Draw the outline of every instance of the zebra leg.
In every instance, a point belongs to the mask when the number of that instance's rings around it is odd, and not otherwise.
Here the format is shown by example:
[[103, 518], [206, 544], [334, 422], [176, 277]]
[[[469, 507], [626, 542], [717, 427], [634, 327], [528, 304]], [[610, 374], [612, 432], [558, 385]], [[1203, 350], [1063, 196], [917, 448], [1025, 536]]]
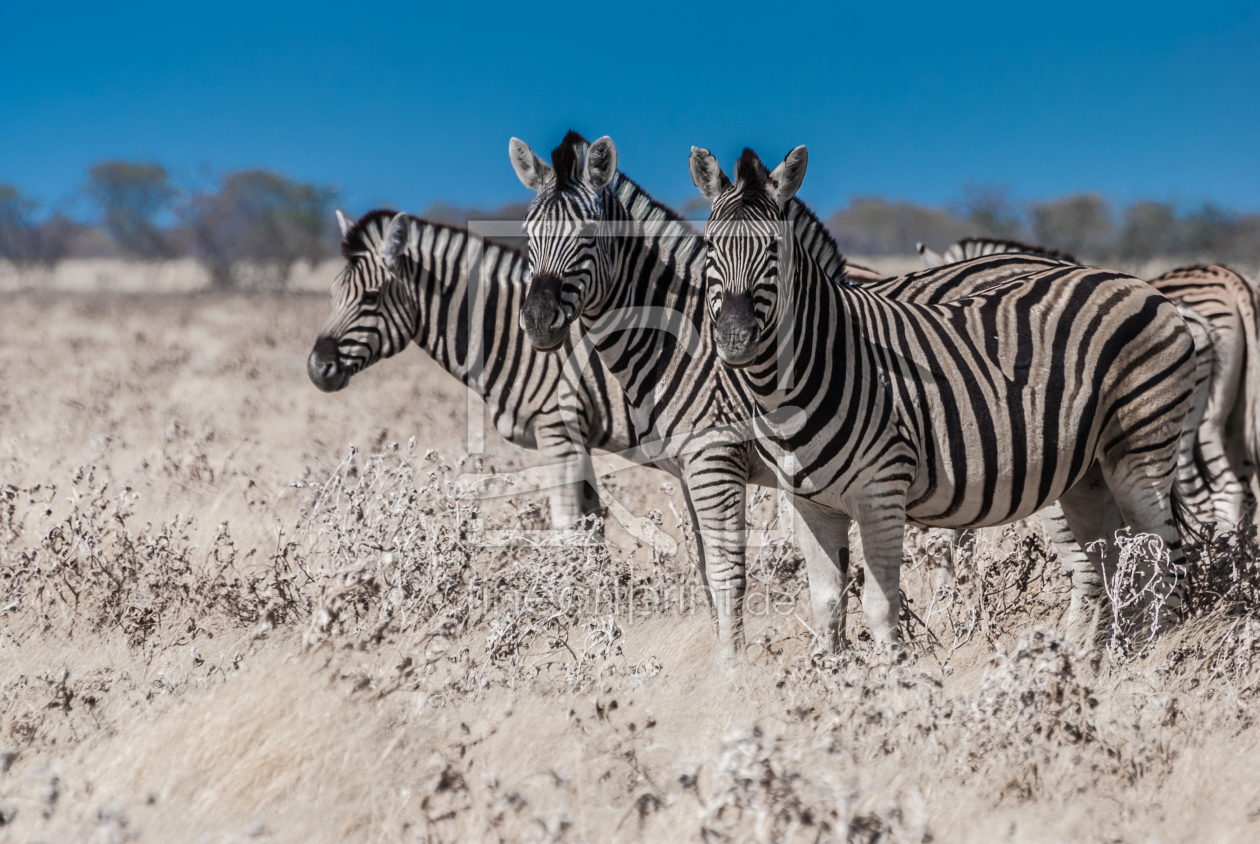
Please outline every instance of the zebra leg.
[[1127, 471], [1127, 466], [1103, 467], [1104, 474], [1125, 522], [1135, 534], [1144, 533], [1160, 537], [1168, 558], [1151, 561], [1148, 569], [1145, 561], [1140, 561], [1139, 583], [1149, 584], [1151, 599], [1148, 605], [1139, 607], [1137, 611], [1144, 622], [1149, 622], [1149, 630], [1156, 635], [1169, 629], [1175, 622], [1182, 606], [1183, 580], [1186, 564], [1180, 532], [1174, 518], [1170, 485], [1156, 487], [1147, 473]]
[[[1071, 580], [1070, 602], [1065, 625], [1068, 640], [1078, 645], [1090, 645], [1100, 625], [1100, 620], [1105, 617], [1108, 605], [1102, 577], [1101, 556], [1096, 560], [1091, 559], [1075, 536], [1061, 505], [1057, 502], [1039, 512], [1041, 524], [1055, 547], [1062, 565]], [[1118, 519], [1118, 507], [1114, 517]]]
[[712, 616], [716, 621], [717, 615], [717, 608], [712, 591], [709, 585], [706, 563], [704, 544], [701, 540], [701, 531], [699, 519], [689, 491], [685, 482], [682, 486], [682, 492], [689, 517], [693, 535], [696, 540], [697, 565], [703, 586], [703, 590]]
[[[1094, 578], [1082, 575], [1079, 595], [1075, 570], [1073, 574], [1072, 596], [1069, 609], [1068, 638], [1076, 644], [1091, 648], [1098, 647], [1105, 643], [1110, 625], [1110, 604], [1106, 590], [1107, 583], [1113, 585], [1119, 550], [1116, 544], [1116, 532], [1124, 527], [1123, 516], [1103, 478], [1100, 468], [1096, 463], [1076, 485], [1061, 496], [1058, 503], [1073, 537], [1094, 569]], [[1097, 600], [1091, 600], [1090, 592], [1095, 583], [1102, 594]], [[1057, 545], [1067, 537], [1061, 534], [1052, 536]], [[1071, 603], [1078, 604], [1077, 615], [1071, 613]]]
[[[1197, 474], [1206, 475], [1201, 480], [1208, 488], [1211, 499], [1210, 511], [1220, 530], [1234, 530], [1239, 527], [1246, 507], [1247, 492], [1236, 465], [1229, 452], [1226, 429], [1216, 419], [1204, 419], [1197, 432], [1197, 438], [1200, 460], [1193, 460], [1193, 453], [1187, 458], [1183, 456], [1181, 463], [1188, 462], [1197, 469]], [[1178, 476], [1180, 481], [1184, 473], [1183, 467], [1179, 466]], [[1179, 483], [1179, 492], [1184, 486]]]
[[735, 472], [731, 467], [742, 463], [724, 449], [704, 449], [686, 466], [683, 481], [689, 491], [698, 527], [697, 540], [703, 547], [706, 577], [717, 614], [720, 652], [727, 657], [742, 657], [745, 645], [743, 618], [746, 586], [746, 477]]
[[586, 516], [597, 511], [598, 498], [594, 491], [594, 467], [589, 453], [573, 453], [555, 466], [557, 486], [551, 488], [550, 505], [552, 530], [569, 531], [582, 524]]
[[965, 559], [973, 559], [977, 535], [976, 531], [972, 529], [956, 529], [950, 531], [950, 539], [947, 555], [939, 562], [935, 578], [935, 589], [938, 593], [944, 590], [953, 588], [961, 561]]
[[902, 559], [906, 517], [903, 507], [889, 507], [886, 503], [883, 508], [869, 506], [858, 520], [864, 558], [865, 574], [862, 603], [867, 622], [876, 643], [900, 651], [900, 642], [898, 626], [900, 611], [899, 577]]
[[850, 556], [848, 538], [850, 519], [841, 514], [798, 499], [793, 504], [798, 517], [798, 540], [805, 558], [812, 607], [818, 636], [827, 653], [836, 653], [845, 642], [846, 592]]

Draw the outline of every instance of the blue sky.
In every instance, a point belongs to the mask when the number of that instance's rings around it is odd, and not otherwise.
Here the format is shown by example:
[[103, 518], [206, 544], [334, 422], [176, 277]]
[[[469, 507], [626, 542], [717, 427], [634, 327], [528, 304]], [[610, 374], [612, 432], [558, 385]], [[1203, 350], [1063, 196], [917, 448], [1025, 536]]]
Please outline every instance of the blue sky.
[[728, 168], [745, 144], [776, 161], [797, 143], [810, 145], [810, 169], [801, 195], [825, 212], [865, 193], [939, 204], [959, 198], [965, 183], [1006, 184], [1018, 198], [1037, 199], [1096, 189], [1122, 202], [1141, 196], [1195, 203], [1207, 199], [1245, 210], [1260, 210], [1260, 3], [1177, 4], [1033, 3], [734, 4], [578, 2], [555, 7], [524, 3], [9, 3], [0, 30], [0, 182], [13, 182], [49, 206], [81, 185], [90, 163], [105, 158], [161, 161], [182, 181], [205, 181], [218, 171], [259, 166], [337, 187], [354, 213], [384, 202], [415, 211], [436, 200], [485, 206], [528, 197], [508, 166], [507, 141], [517, 134], [544, 156], [570, 126], [592, 138], [609, 133], [618, 144], [622, 169], [664, 199], [678, 203], [693, 195], [686, 164], [690, 144], [710, 147]]

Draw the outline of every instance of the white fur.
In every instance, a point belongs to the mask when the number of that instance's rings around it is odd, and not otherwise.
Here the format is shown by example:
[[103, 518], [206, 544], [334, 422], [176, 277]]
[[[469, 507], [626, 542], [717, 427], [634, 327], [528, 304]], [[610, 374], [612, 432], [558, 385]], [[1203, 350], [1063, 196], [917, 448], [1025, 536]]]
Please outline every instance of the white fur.
[[802, 145], [795, 148], [787, 155], [782, 163], [771, 173], [767, 183], [767, 187], [772, 197], [781, 208], [791, 199], [795, 196], [803, 181], [806, 172], [808, 156], [806, 147]]
[[587, 152], [584, 168], [584, 178], [588, 186], [596, 191], [601, 190], [611, 182], [617, 171], [618, 154], [614, 143], [609, 136], [603, 136], [591, 144]]
[[532, 190], [537, 191], [554, 180], [555, 174], [551, 167], [536, 156], [527, 144], [513, 136], [509, 143], [509, 155], [514, 171], [524, 186]]
[[722, 170], [716, 159], [708, 149], [692, 146], [689, 165], [691, 177], [693, 182], [707, 200], [712, 203], [726, 190], [730, 188], [732, 184], [730, 180]]

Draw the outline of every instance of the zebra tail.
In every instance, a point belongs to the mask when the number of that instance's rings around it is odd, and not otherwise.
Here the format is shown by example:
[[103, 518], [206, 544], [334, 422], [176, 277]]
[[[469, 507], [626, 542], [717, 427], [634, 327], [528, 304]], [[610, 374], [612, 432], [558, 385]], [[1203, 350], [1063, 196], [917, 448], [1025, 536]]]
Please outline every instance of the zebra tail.
[[1243, 402], [1245, 430], [1243, 434], [1246, 451], [1245, 460], [1250, 470], [1249, 485], [1256, 502], [1260, 503], [1260, 416], [1260, 291], [1255, 282], [1241, 272], [1236, 271], [1248, 293], [1250, 312], [1242, 314], [1245, 355], [1244, 368], [1238, 401]]
[[1170, 491], [1170, 502], [1174, 523], [1182, 539], [1183, 548], [1192, 544], [1202, 544], [1211, 538], [1209, 526], [1204, 524], [1192, 511], [1187, 505], [1179, 488], [1178, 484], [1174, 483]]

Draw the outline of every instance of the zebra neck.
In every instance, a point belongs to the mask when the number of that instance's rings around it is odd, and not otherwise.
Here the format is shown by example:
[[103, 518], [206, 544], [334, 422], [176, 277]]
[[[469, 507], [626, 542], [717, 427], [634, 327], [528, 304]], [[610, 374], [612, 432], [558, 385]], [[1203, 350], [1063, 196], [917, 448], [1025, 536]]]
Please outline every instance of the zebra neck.
[[[854, 368], [858, 358], [862, 356], [862, 368], [867, 370], [873, 364], [863, 356], [867, 349], [859, 343], [860, 333], [855, 327], [861, 308], [849, 289], [834, 282], [810, 256], [798, 253], [799, 257], [789, 281], [775, 306], [770, 331], [756, 360], [745, 371], [745, 378], [759, 407], [768, 412], [788, 407], [813, 413], [824, 406], [829, 414], [840, 410], [853, 398]], [[781, 426], [788, 432], [798, 424], [790, 421]]]
[[[665, 374], [687, 366], [679, 363], [678, 348], [688, 350], [685, 359], [702, 358], [708, 353], [699, 349], [709, 342], [703, 325], [702, 284], [705, 248], [695, 229], [625, 176], [620, 174], [603, 196], [604, 219], [609, 225], [610, 265], [606, 283], [610, 285], [598, 315], [583, 314], [582, 326], [604, 365], [622, 387], [632, 408], [655, 408], [660, 390], [669, 390], [671, 381]], [[652, 425], [651, 421], [643, 418], [638, 423], [643, 431]]]
[[495, 354], [495, 338], [508, 331], [497, 323], [502, 312], [517, 307], [524, 286], [523, 257], [519, 251], [486, 240], [464, 229], [415, 219], [408, 233], [406, 256], [412, 262], [411, 287], [416, 298], [418, 318], [413, 340], [447, 371], [484, 397], [488, 392], [485, 375], [489, 357]]
[[679, 310], [690, 311], [686, 304], [693, 299], [699, 304], [702, 290], [699, 283], [703, 270], [704, 252], [699, 232], [665, 204], [656, 200], [634, 181], [619, 173], [605, 207], [624, 228], [614, 239], [613, 274], [622, 283], [622, 304], [662, 304]]

